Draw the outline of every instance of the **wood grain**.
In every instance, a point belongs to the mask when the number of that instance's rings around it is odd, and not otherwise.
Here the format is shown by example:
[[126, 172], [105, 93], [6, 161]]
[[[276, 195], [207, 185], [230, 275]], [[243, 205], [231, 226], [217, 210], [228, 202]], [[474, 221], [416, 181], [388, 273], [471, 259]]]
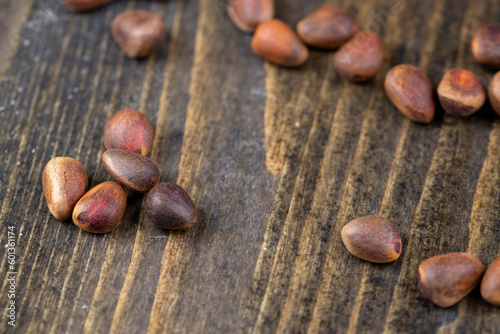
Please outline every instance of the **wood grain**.
[[[13, 46], [1, 49], [0, 126], [0, 197], [1, 245], [7, 242], [7, 226], [16, 226], [16, 328], [6, 324], [7, 252], [0, 247], [1, 332], [40, 333], [462, 333], [496, 333], [500, 327], [500, 309], [483, 301], [477, 289], [457, 305], [444, 310], [430, 303], [419, 293], [415, 274], [422, 259], [452, 251], [467, 251], [479, 257], [486, 266], [500, 255], [500, 121], [488, 105], [471, 117], [459, 119], [448, 116], [439, 108], [436, 120], [428, 125], [416, 124], [403, 117], [384, 95], [383, 82], [386, 71], [398, 63], [409, 63], [424, 69], [436, 87], [443, 73], [451, 67], [464, 67], [476, 73], [486, 85], [494, 73], [474, 63], [469, 45], [474, 29], [486, 23], [499, 23], [500, 7], [497, 1], [405, 0], [276, 1], [276, 16], [293, 26], [307, 14], [325, 3], [345, 6], [357, 19], [361, 27], [381, 33], [386, 47], [382, 69], [375, 78], [362, 85], [349, 84], [338, 75], [332, 65], [333, 52], [311, 50], [311, 59], [299, 69], [287, 69], [266, 63], [251, 53], [249, 36], [235, 28], [225, 13], [225, 0], [117, 1], [85, 14], [69, 13], [57, 0], [1, 1], [0, 23], [11, 33], [0, 38], [3, 45], [14, 40]], [[123, 107], [140, 109], [155, 124], [155, 139], [151, 156], [161, 164], [163, 181], [179, 183], [191, 194], [199, 210], [199, 222], [190, 230], [168, 232], [149, 225], [143, 213], [143, 196], [130, 194], [123, 224], [111, 234], [94, 235], [81, 231], [69, 221], [60, 222], [50, 216], [42, 194], [41, 175], [44, 165], [54, 156], [73, 156], [85, 165], [91, 186], [110, 179], [101, 163], [103, 129], [112, 114]], [[352, 218], [375, 213], [394, 221], [403, 239], [403, 254], [395, 263], [380, 265], [367, 263], [350, 255], [341, 242], [340, 231]], [[129, 8], [149, 9], [163, 18], [168, 30], [167, 44], [155, 55], [140, 61], [125, 58], [109, 34], [109, 24], [116, 15]]]
[[35, 0], [19, 1], [0, 0], [0, 7], [2, 10], [0, 13], [0, 27], [3, 32], [0, 37], [0, 45], [4, 46], [0, 49], [0, 74], [3, 74], [9, 62], [9, 57], [13, 56], [17, 47], [21, 44], [30, 43], [29, 36], [25, 36], [21, 35], [21, 30], [27, 19], [29, 12]]

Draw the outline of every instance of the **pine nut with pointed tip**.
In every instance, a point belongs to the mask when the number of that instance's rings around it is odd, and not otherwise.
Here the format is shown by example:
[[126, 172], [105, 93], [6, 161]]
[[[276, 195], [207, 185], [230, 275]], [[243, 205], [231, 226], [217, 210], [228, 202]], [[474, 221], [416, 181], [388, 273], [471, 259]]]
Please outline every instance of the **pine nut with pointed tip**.
[[484, 267], [480, 260], [474, 256], [466, 253], [451, 253], [435, 256], [424, 261], [418, 267], [418, 285], [423, 295], [428, 299], [439, 306], [444, 308], [452, 306], [458, 302], [471, 292], [479, 283], [484, 271]]
[[377, 33], [369, 31], [364, 31], [356, 34], [345, 44], [337, 51], [334, 57], [334, 64], [337, 70], [342, 77], [353, 82], [361, 82], [366, 81], [375, 75], [379, 70], [382, 64], [384, 52], [384, 45], [382, 39]]
[[333, 5], [328, 5], [320, 8], [304, 18], [297, 24], [297, 31], [302, 40], [307, 44], [311, 46], [326, 49], [334, 49], [339, 47], [355, 34], [357, 30], [357, 25], [354, 18], [344, 8]]
[[119, 149], [112, 149], [105, 151], [102, 155], [103, 164], [107, 172], [117, 181], [131, 191], [138, 193], [145, 193], [147, 192], [157, 185], [160, 180], [161, 173], [159, 165], [153, 160], [151, 158], [135, 153]]
[[500, 115], [500, 72], [497, 72], [493, 77], [489, 85], [488, 90], [488, 95], [490, 103], [494, 111], [499, 115]]
[[79, 200], [74, 209], [72, 215], [74, 224], [86, 231], [92, 233], [107, 233], [112, 231], [118, 227], [122, 220], [126, 206], [127, 196], [125, 190], [116, 182], [109, 181], [99, 184], [91, 189]]
[[237, 27], [244, 32], [250, 33], [254, 32], [258, 25], [272, 19], [274, 15], [274, 0], [229, 0], [227, 7], [228, 15]]
[[364, 260], [376, 263], [386, 263], [394, 261], [399, 258], [402, 250], [402, 243], [398, 231], [390, 221], [382, 217], [373, 215], [356, 218], [343, 227], [341, 234], [344, 244], [350, 253]]
[[197, 211], [191, 198], [185, 190], [178, 185], [171, 183], [160, 183], [151, 190], [146, 197], [145, 206], [145, 210], [148, 221], [159, 228], [168, 229], [185, 229], [191, 227], [197, 221]]
[[391, 101], [399, 110], [403, 114], [415, 122], [428, 123], [432, 121], [435, 114], [434, 91], [432, 82], [426, 74], [419, 69], [411, 65], [401, 64], [390, 69], [385, 78], [385, 90], [387, 95]]
[[60, 220], [66, 220], [71, 218], [74, 207], [87, 190], [88, 182], [86, 171], [82, 164], [75, 159], [68, 157], [55, 157], [48, 162], [43, 171], [42, 176], [43, 193], [50, 211], [54, 217]]
[[309, 54], [307, 47], [302, 42], [291, 28], [283, 22], [275, 19], [261, 24], [258, 26], [252, 39], [251, 46], [254, 53], [271, 62], [288, 67], [296, 67], [301, 65], [307, 61]]
[[482, 280], [480, 289], [482, 297], [488, 302], [496, 306], [500, 306], [500, 257], [493, 261], [487, 269], [484, 275]]
[[490, 25], [486, 25], [477, 29], [474, 34], [472, 42], [472, 52], [474, 57], [476, 61], [484, 65], [493, 67], [500, 68], [500, 26]]
[[111, 27], [112, 36], [116, 42], [127, 56], [131, 58], [140, 58], [145, 57], [157, 51], [166, 40], [166, 35], [165, 26], [162, 20], [158, 16], [151, 12], [143, 10], [129, 10], [118, 15], [113, 21]]
[[475, 74], [467, 70], [458, 68], [454, 68], [447, 71], [444, 75], [437, 89], [437, 94], [441, 105], [448, 114], [455, 116], [468, 116], [478, 111], [484, 104], [486, 100], [486, 92], [484, 87]]
[[154, 130], [150, 122], [145, 115], [136, 110], [130, 109], [124, 109], [113, 115], [105, 127], [104, 136], [104, 144], [107, 149], [117, 148], [144, 155], [148, 154], [152, 146], [154, 135]]

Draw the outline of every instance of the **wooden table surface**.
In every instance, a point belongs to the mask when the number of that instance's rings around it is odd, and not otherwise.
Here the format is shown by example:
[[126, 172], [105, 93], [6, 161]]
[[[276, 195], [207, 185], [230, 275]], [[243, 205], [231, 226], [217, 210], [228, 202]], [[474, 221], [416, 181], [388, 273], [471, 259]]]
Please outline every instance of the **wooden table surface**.
[[[226, 0], [116, 1], [98, 10], [82, 15], [71, 14], [55, 0], [0, 0], [1, 47], [0, 118], [0, 223], [1, 332], [36, 333], [411, 333], [500, 333], [500, 308], [483, 302], [477, 289], [455, 306], [443, 310], [424, 299], [417, 288], [417, 267], [422, 260], [443, 253], [460, 251], [473, 253], [487, 265], [500, 255], [500, 121], [488, 105], [471, 117], [461, 119], [445, 116], [440, 108], [436, 120], [427, 126], [410, 122], [391, 105], [383, 90], [384, 75], [391, 66], [404, 62], [421, 67], [437, 85], [445, 69], [465, 66], [487, 83], [494, 73], [474, 63], [469, 46], [474, 29], [485, 23], [500, 23], [500, 3], [496, 0], [428, 0], [366, 1], [276, 0], [276, 15], [293, 26], [308, 12], [328, 2], [348, 7], [362, 27], [382, 34], [386, 47], [383, 68], [373, 80], [359, 86], [342, 80], [332, 66], [332, 53], [312, 50], [310, 60], [300, 69], [286, 69], [265, 63], [250, 51], [250, 37], [234, 28], [225, 11]], [[191, 194], [199, 210], [199, 223], [185, 232], [160, 230], [147, 223], [142, 210], [144, 196], [130, 195], [123, 222], [116, 231], [101, 236], [83, 232], [70, 221], [59, 222], [49, 214], [42, 192], [41, 175], [44, 165], [55, 156], [73, 156], [86, 166], [91, 187], [110, 179], [101, 162], [103, 128], [112, 114], [124, 107], [137, 108], [150, 118], [156, 130], [152, 157], [161, 164], [163, 181], [177, 182]], [[350, 255], [342, 244], [339, 231], [351, 218], [377, 213], [393, 221], [403, 237], [403, 255], [392, 264], [372, 265]], [[164, 19], [170, 37], [157, 55], [141, 61], [126, 59], [110, 37], [109, 24], [117, 14], [132, 7], [152, 10]], [[8, 261], [6, 248], [8, 227], [14, 227], [16, 245], [15, 282], [16, 328], [7, 325]]]

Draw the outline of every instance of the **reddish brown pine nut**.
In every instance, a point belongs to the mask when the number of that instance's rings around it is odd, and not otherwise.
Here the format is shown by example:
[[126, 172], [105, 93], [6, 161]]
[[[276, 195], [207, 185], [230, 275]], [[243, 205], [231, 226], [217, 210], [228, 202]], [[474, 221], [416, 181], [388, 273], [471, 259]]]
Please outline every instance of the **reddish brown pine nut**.
[[358, 257], [367, 261], [378, 263], [385, 263], [394, 261], [399, 258], [402, 248], [402, 244], [401, 239], [397, 230], [391, 222], [383, 217], [371, 215], [357, 218], [344, 226], [341, 232], [342, 239], [349, 252]]
[[348, 11], [341, 7], [333, 5], [328, 5], [320, 8], [300, 21], [297, 26], [297, 31], [302, 40], [307, 44], [318, 48], [331, 49], [338, 48], [356, 33], [357, 29], [357, 25], [354, 18], [350, 15]]
[[478, 111], [484, 104], [486, 100], [486, 92], [484, 87], [475, 74], [467, 70], [456, 68], [447, 71], [444, 75], [437, 89], [438, 98], [444, 110], [449, 114], [456, 116], [468, 116]]
[[474, 256], [466, 253], [450, 253], [430, 258], [422, 262], [418, 270], [418, 282], [420, 290], [425, 297], [434, 303], [442, 307], [449, 307], [457, 303], [472, 291], [479, 283], [484, 271], [484, 267], [481, 261]]
[[387, 95], [393, 104], [406, 116], [415, 122], [428, 123], [432, 121], [435, 114], [434, 91], [432, 83], [426, 74], [419, 69], [411, 65], [401, 64], [390, 69], [385, 78], [385, 90]]
[[114, 39], [126, 55], [131, 58], [141, 58], [156, 52], [166, 40], [166, 33], [163, 21], [156, 14], [143, 10], [129, 10], [118, 15], [113, 21], [111, 27], [111, 31]]
[[79, 200], [74, 209], [73, 214], [73, 222], [82, 229], [88, 232], [95, 233], [105, 233], [110, 232], [117, 228], [121, 222], [126, 206], [127, 195], [125, 191], [118, 183], [109, 181], [100, 184], [94, 187], [90, 190]]
[[147, 192], [157, 185], [160, 180], [161, 173], [159, 165], [153, 160], [140, 154], [120, 149], [111, 149], [104, 152], [102, 156], [103, 165], [108, 173], [117, 181], [130, 190], [137, 193], [145, 193]]
[[60, 220], [66, 220], [71, 218], [74, 207], [87, 190], [88, 183], [86, 170], [81, 163], [74, 159], [69, 157], [57, 157], [50, 160], [45, 167], [42, 174], [42, 180], [44, 196], [50, 211], [54, 217]]
[[334, 56], [334, 63], [337, 70], [341, 76], [353, 82], [362, 82], [367, 80], [374, 76], [378, 71], [382, 64], [384, 49], [383, 41], [379, 35], [370, 31], [367, 31], [358, 33], [339, 49]]
[[490, 83], [488, 90], [488, 95], [490, 103], [494, 111], [499, 115], [500, 115], [500, 72], [497, 72], [493, 77]]
[[257, 28], [253, 37], [251, 45], [252, 49], [256, 54], [269, 61], [283, 66], [292, 67], [300, 66], [308, 59], [309, 55], [307, 48], [300, 40], [291, 28], [283, 22], [277, 19], [260, 24]]
[[181, 187], [172, 183], [160, 183], [149, 192], [146, 198], [145, 205], [145, 209], [146, 215], [150, 223], [160, 228], [167, 229], [185, 229], [191, 227], [197, 221], [197, 214], [196, 209], [192, 200], [186, 191]]
[[107, 149], [118, 148], [144, 155], [148, 154], [152, 146], [154, 135], [154, 130], [149, 120], [143, 114], [136, 110], [130, 109], [125, 109], [115, 113], [106, 126], [104, 133], [104, 144]]
[[257, 26], [262, 23], [269, 21], [274, 17], [274, 0], [230, 0], [227, 7], [228, 15], [236, 26], [241, 30], [248, 33], [254, 32]]
[[482, 280], [480, 289], [482, 297], [488, 302], [497, 306], [500, 306], [500, 258], [498, 258], [492, 262], [486, 271]]
[[472, 42], [472, 52], [474, 57], [476, 61], [484, 65], [500, 68], [500, 26], [489, 25], [485, 25], [477, 29], [474, 34]]

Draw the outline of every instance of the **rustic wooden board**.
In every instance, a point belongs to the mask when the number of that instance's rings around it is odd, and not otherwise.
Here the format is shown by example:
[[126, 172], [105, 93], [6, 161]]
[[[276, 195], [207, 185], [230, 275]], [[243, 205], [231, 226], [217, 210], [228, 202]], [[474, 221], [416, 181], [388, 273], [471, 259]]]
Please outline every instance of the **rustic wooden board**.
[[[0, 13], [0, 22], [15, 44], [0, 51], [0, 59], [9, 59], [0, 86], [0, 196], [1, 246], [7, 242], [7, 226], [16, 226], [16, 328], [10, 328], [3, 312], [0, 332], [39, 333], [274, 333], [499, 333], [500, 309], [483, 302], [477, 290], [457, 305], [443, 310], [421, 297], [415, 280], [418, 263], [431, 256], [452, 251], [468, 251], [489, 265], [500, 253], [500, 120], [488, 107], [464, 120], [443, 116], [441, 109], [432, 125], [420, 125], [407, 120], [390, 104], [383, 91], [383, 76], [391, 66], [404, 62], [422, 67], [436, 85], [446, 69], [460, 65], [474, 71], [487, 84], [493, 73], [474, 63], [469, 48], [472, 33], [480, 24], [500, 22], [499, 1], [401, 0], [348, 1], [276, 0], [277, 16], [294, 26], [304, 15], [326, 2], [343, 5], [356, 15], [362, 27], [382, 33], [386, 46], [383, 68], [373, 81], [357, 86], [340, 79], [332, 65], [332, 53], [312, 50], [309, 62], [298, 70], [284, 69], [266, 63], [252, 54], [249, 45], [251, 37], [238, 31], [227, 18], [224, 0], [119, 1], [82, 16], [69, 13], [56, 0], [0, 1], [1, 6], [11, 2], [9, 14]], [[163, 180], [181, 184], [192, 195], [199, 210], [199, 223], [187, 232], [168, 232], [153, 227], [144, 220], [142, 196], [130, 195], [124, 221], [115, 232], [98, 236], [82, 232], [70, 222], [59, 222], [49, 215], [42, 193], [41, 174], [43, 166], [54, 156], [73, 156], [86, 166], [91, 186], [110, 179], [100, 161], [103, 127], [112, 114], [123, 107], [138, 108], [154, 122], [156, 133], [152, 157], [161, 163]], [[350, 219], [367, 214], [381, 214], [396, 223], [405, 244], [401, 258], [390, 265], [373, 265], [349, 255], [340, 240], [340, 230]], [[129, 7], [152, 10], [165, 19], [169, 33], [167, 44], [156, 56], [140, 61], [125, 59], [110, 37], [108, 26], [113, 17]], [[1, 310], [7, 307], [7, 251], [0, 247]]]

